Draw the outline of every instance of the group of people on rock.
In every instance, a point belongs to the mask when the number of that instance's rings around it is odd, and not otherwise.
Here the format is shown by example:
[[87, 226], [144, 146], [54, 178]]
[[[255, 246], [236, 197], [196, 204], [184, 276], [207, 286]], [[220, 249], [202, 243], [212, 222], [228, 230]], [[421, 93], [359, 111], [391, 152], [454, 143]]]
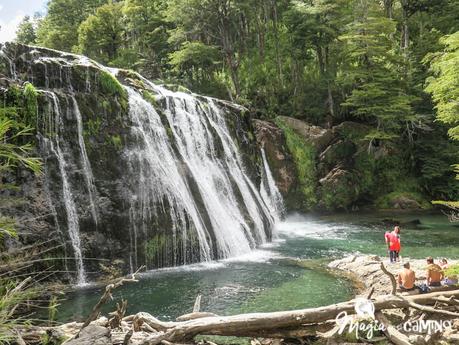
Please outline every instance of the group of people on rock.
[[[404, 262], [402, 271], [398, 275], [398, 283], [400, 291], [410, 291], [417, 289], [423, 291], [431, 287], [446, 285], [454, 285], [458, 284], [458, 280], [455, 278], [445, 276], [445, 271], [448, 267], [448, 262], [445, 258], [441, 260], [440, 264], [436, 264], [431, 256], [426, 258], [427, 265], [426, 268], [426, 282], [420, 286], [415, 286], [416, 277], [415, 272], [412, 270], [409, 262]], [[401, 248], [400, 235], [400, 226], [395, 226], [393, 232], [385, 232], [385, 239], [389, 254], [390, 263], [394, 263], [400, 261], [400, 252]]]

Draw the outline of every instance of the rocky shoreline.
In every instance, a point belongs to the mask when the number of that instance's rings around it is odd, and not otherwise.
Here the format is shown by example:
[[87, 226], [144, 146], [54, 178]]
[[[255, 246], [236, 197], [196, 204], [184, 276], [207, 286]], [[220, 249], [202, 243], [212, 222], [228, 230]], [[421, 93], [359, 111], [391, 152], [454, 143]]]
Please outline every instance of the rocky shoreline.
[[[337, 315], [344, 312], [355, 322], [365, 322], [365, 325], [379, 324], [384, 326], [384, 331], [378, 333], [377, 340], [405, 345], [450, 344], [459, 343], [459, 313], [457, 313], [459, 292], [457, 288], [451, 291], [438, 290], [431, 293], [406, 296], [402, 293], [392, 294], [392, 286], [389, 273], [395, 275], [401, 270], [402, 263], [389, 264], [388, 259], [370, 255], [361, 256], [352, 255], [329, 263], [327, 268], [338, 274], [347, 276], [357, 283], [357, 294], [356, 299], [323, 307], [298, 310], [221, 316], [200, 311], [200, 295], [196, 300], [192, 313], [181, 316], [176, 321], [164, 322], [147, 313], [141, 312], [134, 315], [126, 315], [126, 303], [117, 304], [117, 310], [106, 316], [100, 315], [100, 307], [111, 295], [111, 291], [124, 283], [136, 281], [135, 274], [130, 278], [122, 278], [106, 286], [104, 294], [85, 323], [74, 322], [54, 327], [28, 327], [19, 331], [24, 344], [42, 344], [42, 339], [46, 337], [52, 344], [83, 345], [97, 344], [102, 345], [146, 345], [197, 344], [195, 335], [243, 337], [251, 339], [251, 344], [297, 344], [297, 342], [325, 345], [349, 343], [358, 344], [367, 344], [367, 339], [352, 333], [338, 333], [338, 322], [333, 328]], [[423, 319], [448, 322], [448, 327], [434, 334], [424, 334], [417, 332], [402, 332], [399, 326], [406, 322], [416, 323]], [[375, 308], [373, 321], [354, 315], [359, 296], [371, 300]], [[417, 284], [421, 284], [425, 279], [425, 259], [412, 259], [410, 263], [417, 276]], [[385, 274], [381, 269], [381, 262], [388, 269]], [[205, 340], [198, 344], [215, 344]], [[450, 260], [450, 264], [457, 264], [459, 260]]]
[[[402, 270], [404, 262], [409, 262], [412, 270], [415, 272], [416, 280], [416, 285], [420, 285], [425, 282], [426, 276], [426, 270], [425, 272], [426, 263], [425, 259], [411, 259], [391, 264], [387, 258], [382, 258], [375, 255], [353, 255], [333, 261], [328, 264], [328, 268], [335, 269], [349, 274], [357, 284], [357, 288], [364, 296], [372, 288], [374, 288], [374, 296], [391, 294], [392, 286], [389, 276], [381, 270], [381, 264], [382, 262], [389, 273], [393, 274], [396, 278], [398, 273]], [[448, 260], [448, 264], [457, 264], [459, 260]]]

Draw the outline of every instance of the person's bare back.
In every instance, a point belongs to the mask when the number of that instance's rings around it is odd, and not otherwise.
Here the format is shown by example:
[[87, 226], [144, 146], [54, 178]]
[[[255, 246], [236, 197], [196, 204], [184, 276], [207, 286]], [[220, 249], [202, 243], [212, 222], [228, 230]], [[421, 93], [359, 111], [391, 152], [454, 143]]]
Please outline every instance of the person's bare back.
[[426, 275], [427, 281], [427, 285], [432, 286], [437, 286], [441, 285], [441, 280], [443, 279], [444, 275], [442, 270], [440, 266], [434, 263], [433, 258], [428, 256], [427, 261], [427, 265], [428, 263]]
[[409, 263], [405, 263], [404, 268], [399, 274], [398, 277], [398, 282], [401, 288], [408, 290], [412, 289], [414, 288], [415, 280], [415, 273], [414, 271], [410, 269], [410, 267]]

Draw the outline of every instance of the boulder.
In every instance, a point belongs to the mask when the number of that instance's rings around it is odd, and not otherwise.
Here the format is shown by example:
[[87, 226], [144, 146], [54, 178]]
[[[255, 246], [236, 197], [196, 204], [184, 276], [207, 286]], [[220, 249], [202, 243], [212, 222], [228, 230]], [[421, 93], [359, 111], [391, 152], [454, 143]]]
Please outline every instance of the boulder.
[[391, 200], [393, 208], [396, 209], [420, 209], [421, 205], [415, 200], [409, 197], [405, 196], [400, 196]]
[[283, 116], [277, 117], [280, 119], [294, 131], [317, 149], [318, 152], [320, 152], [327, 147], [334, 137], [333, 131], [331, 130], [309, 124], [301, 120], [295, 118]]
[[328, 210], [341, 209], [346, 209], [350, 206], [357, 200], [359, 196], [356, 178], [352, 173], [339, 167], [335, 167], [324, 177], [319, 180], [320, 187], [319, 188], [319, 202], [320, 206], [324, 207]]
[[412, 210], [423, 209], [427, 209], [431, 207], [430, 203], [428, 201], [424, 200], [422, 196], [416, 193], [408, 192], [392, 192], [381, 197], [376, 201], [376, 205], [380, 208], [385, 209], [404, 209]]
[[356, 151], [356, 147], [351, 141], [347, 140], [342, 140], [340, 139], [326, 147], [325, 150], [320, 153], [319, 158], [319, 163], [323, 165], [323, 168], [327, 168], [329, 170], [338, 165], [347, 166], [352, 166], [353, 156]]
[[81, 331], [79, 337], [66, 342], [65, 345], [111, 345], [112, 343], [110, 337], [110, 330], [105, 327], [94, 325], [89, 325]]
[[332, 131], [334, 135], [346, 138], [353, 141], [362, 139], [370, 132], [371, 128], [367, 125], [355, 122], [349, 121], [345, 121], [334, 127], [333, 126]]

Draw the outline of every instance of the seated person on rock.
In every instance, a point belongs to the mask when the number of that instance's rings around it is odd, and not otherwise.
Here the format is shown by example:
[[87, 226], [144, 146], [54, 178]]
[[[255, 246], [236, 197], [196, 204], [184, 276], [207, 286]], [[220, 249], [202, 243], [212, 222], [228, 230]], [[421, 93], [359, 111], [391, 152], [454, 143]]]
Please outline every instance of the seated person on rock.
[[448, 262], [446, 258], [443, 258], [441, 261], [440, 266], [442, 269], [445, 276], [443, 282], [442, 280], [442, 284], [448, 286], [457, 285], [458, 283], [458, 278], [456, 274], [453, 274], [452, 275], [450, 271], [448, 275], [448, 270], [449, 266]]
[[447, 269], [449, 266], [448, 262], [446, 258], [443, 258], [440, 263], [439, 265], [442, 269], [443, 270]]
[[426, 277], [426, 282], [428, 286], [441, 286], [441, 282], [444, 276], [443, 272], [440, 266], [434, 263], [433, 257], [429, 257], [425, 260], [427, 260]]
[[415, 283], [415, 273], [410, 267], [410, 263], [406, 262], [403, 266], [404, 267], [402, 271], [398, 274], [398, 279], [399, 289], [403, 291], [411, 291], [415, 289], [416, 288]]

